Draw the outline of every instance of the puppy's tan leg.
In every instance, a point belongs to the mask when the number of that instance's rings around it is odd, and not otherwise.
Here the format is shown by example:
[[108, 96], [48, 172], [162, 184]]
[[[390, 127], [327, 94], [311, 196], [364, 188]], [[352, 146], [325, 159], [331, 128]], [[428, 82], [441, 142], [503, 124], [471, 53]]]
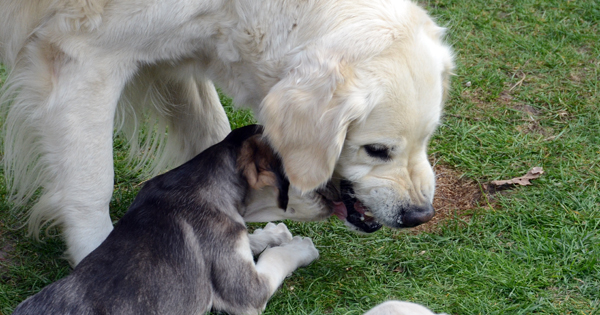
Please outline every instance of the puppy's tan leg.
[[258, 255], [267, 248], [281, 245], [292, 240], [292, 235], [289, 231], [286, 225], [282, 223], [276, 225], [273, 223], [269, 223], [262, 229], [256, 229], [253, 233], [248, 235], [250, 243], [250, 247], [253, 255]]

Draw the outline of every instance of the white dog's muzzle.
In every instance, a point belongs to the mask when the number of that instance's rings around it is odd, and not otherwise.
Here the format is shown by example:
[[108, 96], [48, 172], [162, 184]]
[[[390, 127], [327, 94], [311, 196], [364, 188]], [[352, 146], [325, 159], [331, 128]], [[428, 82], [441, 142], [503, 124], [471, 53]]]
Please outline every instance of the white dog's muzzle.
[[408, 228], [417, 226], [427, 222], [435, 215], [435, 211], [429, 200], [422, 205], [417, 205], [402, 199], [391, 196], [395, 192], [391, 189], [381, 188], [367, 196], [362, 196], [355, 193], [352, 183], [346, 180], [341, 180], [339, 186], [340, 188], [339, 201], [334, 201], [334, 214], [348, 225], [353, 228], [361, 232], [370, 233], [378, 230], [383, 225], [393, 228]]

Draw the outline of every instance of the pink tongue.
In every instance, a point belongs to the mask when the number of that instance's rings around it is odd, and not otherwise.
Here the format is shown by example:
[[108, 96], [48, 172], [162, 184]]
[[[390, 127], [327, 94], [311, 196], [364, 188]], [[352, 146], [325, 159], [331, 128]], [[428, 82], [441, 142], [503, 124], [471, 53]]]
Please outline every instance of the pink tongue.
[[[335, 201], [333, 203], [334, 205], [333, 210], [334, 208], [334, 213], [340, 220], [345, 221], [348, 215], [347, 213], [347, 209], [343, 202]], [[354, 209], [361, 214], [364, 215], [366, 209], [365, 208], [360, 201], [356, 201], [354, 205]]]
[[333, 210], [334, 208], [334, 213], [340, 220], [345, 221], [345, 220], [347, 216], [347, 211], [346, 207], [343, 202], [334, 201], [333, 203], [334, 205]]
[[363, 214], [363, 216], [365, 212], [365, 208], [360, 201], [356, 201], [354, 205], [354, 209], [361, 214]]

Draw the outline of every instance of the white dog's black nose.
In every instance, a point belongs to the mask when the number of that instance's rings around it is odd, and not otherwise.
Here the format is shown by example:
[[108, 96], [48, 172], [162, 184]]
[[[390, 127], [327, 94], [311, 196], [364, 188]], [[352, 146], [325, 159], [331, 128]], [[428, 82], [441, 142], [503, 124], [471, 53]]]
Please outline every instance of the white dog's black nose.
[[401, 227], [413, 227], [428, 222], [435, 215], [435, 211], [432, 205], [429, 203], [423, 206], [411, 205], [402, 211], [401, 220]]

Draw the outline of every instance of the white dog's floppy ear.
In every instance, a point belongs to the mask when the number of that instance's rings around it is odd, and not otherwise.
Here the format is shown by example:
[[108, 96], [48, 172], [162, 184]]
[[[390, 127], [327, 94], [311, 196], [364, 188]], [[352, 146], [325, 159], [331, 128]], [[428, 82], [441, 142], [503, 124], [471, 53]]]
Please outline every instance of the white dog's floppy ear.
[[293, 58], [289, 72], [272, 88], [264, 99], [259, 113], [260, 119], [265, 124], [265, 134], [274, 148], [282, 158], [285, 171], [292, 185], [304, 192], [312, 190], [323, 184], [331, 177], [337, 160], [341, 152], [349, 123], [364, 111], [334, 95], [335, 89], [349, 80], [347, 70], [340, 57], [336, 58], [330, 56], [335, 54], [302, 51]]

